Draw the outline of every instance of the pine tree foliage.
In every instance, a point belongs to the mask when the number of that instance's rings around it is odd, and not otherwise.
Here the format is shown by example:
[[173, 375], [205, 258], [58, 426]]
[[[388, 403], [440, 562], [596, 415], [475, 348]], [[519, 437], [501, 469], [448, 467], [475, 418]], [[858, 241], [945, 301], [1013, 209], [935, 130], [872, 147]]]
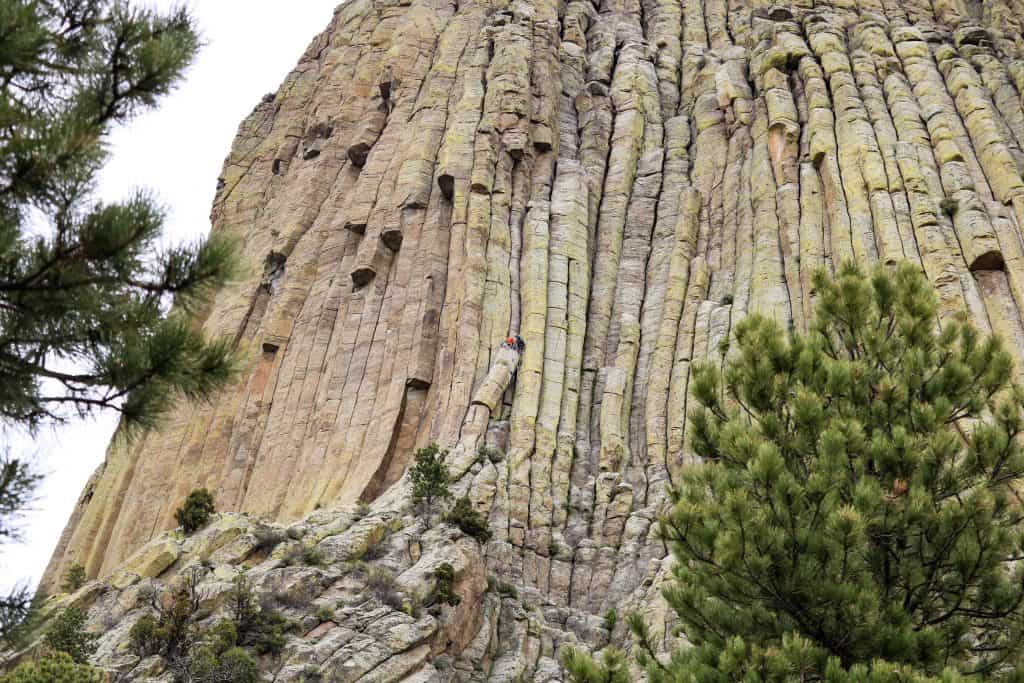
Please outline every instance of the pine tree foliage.
[[[928, 281], [910, 264], [868, 275], [848, 264], [833, 282], [819, 274], [817, 316], [807, 337], [786, 336], [775, 322], [753, 315], [736, 326], [736, 351], [722, 370], [707, 364], [694, 372], [692, 449], [704, 462], [684, 472], [673, 495], [674, 506], [662, 529], [678, 560], [667, 596], [694, 648], [679, 656], [671, 669], [709, 676], [734, 656], [744, 669], [756, 665], [763, 679], [795, 674], [810, 680], [857, 666], [907, 667], [923, 676], [939, 676], [946, 668], [990, 679], [1017, 665], [1022, 646], [1024, 570], [1019, 564], [1024, 534], [1016, 491], [1024, 474], [1024, 453], [1020, 440], [1024, 392], [1010, 385], [1013, 361], [996, 337], [984, 338], [958, 319], [939, 323], [937, 303]], [[727, 673], [707, 680], [729, 680]]]
[[37, 660], [24, 662], [5, 675], [0, 676], [0, 683], [102, 683], [106, 677], [99, 671], [87, 665], [77, 663], [66, 653], [59, 652], [46, 655]]
[[52, 651], [66, 653], [75, 663], [86, 664], [97, 648], [98, 635], [90, 632], [85, 629], [87, 618], [85, 613], [76, 607], [68, 607], [54, 617], [45, 634], [43, 640], [47, 648]]
[[[5, 450], [0, 456], [0, 544], [20, 540], [20, 524], [23, 512], [32, 501], [41, 477], [26, 461], [10, 457]], [[33, 610], [33, 596], [27, 585], [15, 586], [8, 594], [0, 597], [0, 647], [17, 647], [30, 626], [27, 621]]]
[[961, 319], [942, 319], [929, 282], [910, 264], [865, 273], [848, 263], [833, 280], [816, 275], [817, 315], [806, 336], [784, 333], [775, 322], [753, 314], [736, 325], [734, 346], [722, 364], [697, 367], [692, 380], [691, 448], [702, 460], [678, 476], [661, 530], [676, 560], [664, 594], [689, 644], [659, 659], [645, 623], [631, 619], [640, 661], [652, 682], [796, 681], [865, 682], [1024, 680], [1024, 564], [1020, 490], [1024, 473], [1024, 392], [1012, 383], [1012, 359], [997, 338], [985, 338]]
[[414, 456], [414, 462], [408, 473], [412, 483], [412, 500], [414, 504], [425, 506], [427, 513], [431, 512], [436, 501], [452, 497], [449, 487], [450, 481], [449, 471], [444, 461], [447, 451], [442, 451], [436, 443], [432, 443], [428, 446], [417, 450]]
[[191, 534], [200, 529], [207, 524], [211, 515], [215, 512], [215, 504], [213, 496], [207, 489], [203, 488], [191, 491], [181, 507], [177, 508], [175, 512], [175, 519], [186, 534]]
[[631, 679], [625, 657], [621, 651], [613, 647], [606, 648], [602, 653], [601, 660], [597, 662], [581, 651], [571, 647], [563, 649], [561, 659], [562, 663], [569, 675], [569, 683], [630, 683]]
[[149, 425], [168, 408], [177, 391], [191, 398], [205, 397], [227, 380], [232, 366], [229, 340], [208, 341], [189, 319], [233, 270], [231, 241], [218, 235], [192, 246], [162, 247], [160, 239], [166, 213], [147, 192], [138, 192], [119, 203], [101, 204], [92, 199], [98, 173], [108, 156], [105, 140], [110, 128], [151, 107], [175, 86], [200, 45], [192, 18], [184, 8], [165, 15], [118, 0], [11, 0], [0, 4], [0, 377], [0, 420], [31, 426], [105, 408], [120, 410], [128, 424]]

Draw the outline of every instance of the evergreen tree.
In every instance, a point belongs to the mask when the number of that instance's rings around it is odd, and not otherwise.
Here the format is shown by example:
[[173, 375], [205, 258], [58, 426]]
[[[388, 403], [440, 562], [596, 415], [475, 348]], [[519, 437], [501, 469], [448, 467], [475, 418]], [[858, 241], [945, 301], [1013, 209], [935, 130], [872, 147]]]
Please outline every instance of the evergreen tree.
[[439, 499], [448, 499], [452, 495], [449, 488], [450, 476], [447, 466], [443, 461], [448, 451], [441, 451], [437, 443], [432, 443], [428, 446], [417, 450], [414, 456], [414, 464], [409, 470], [409, 475], [412, 482], [412, 500], [415, 505], [424, 507], [428, 515], [432, 513], [435, 503]]
[[191, 534], [206, 525], [210, 517], [215, 511], [215, 506], [213, 495], [205, 488], [192, 490], [182, 505], [175, 511], [175, 519], [182, 528], [185, 534]]
[[703, 461], [683, 471], [672, 494], [673, 507], [661, 527], [675, 557], [672, 580], [664, 592], [690, 644], [659, 663], [644, 623], [632, 620], [641, 660], [651, 681], [890, 681], [1019, 680], [1024, 631], [1024, 532], [1017, 493], [1024, 475], [1024, 449], [1021, 444], [1023, 392], [1011, 383], [1013, 361], [997, 338], [984, 338], [961, 319], [941, 321], [929, 282], [913, 267], [907, 264], [867, 275], [851, 264], [842, 267], [835, 282], [817, 275], [818, 312], [807, 336], [785, 335], [775, 322], [753, 315], [736, 325], [734, 350], [721, 369], [708, 363], [693, 375], [692, 449]]
[[[32, 499], [40, 477], [26, 462], [9, 457], [5, 454], [0, 456], [0, 544], [18, 539], [20, 516], [25, 507]], [[33, 596], [27, 585], [14, 588], [9, 594], [0, 597], [0, 646], [18, 646], [28, 626], [25, 622], [33, 611]]]
[[[231, 241], [217, 235], [193, 245], [164, 247], [160, 240], [166, 213], [149, 194], [139, 191], [120, 202], [104, 204], [94, 200], [97, 175], [109, 156], [105, 138], [112, 127], [151, 107], [177, 83], [197, 52], [200, 42], [190, 14], [182, 8], [165, 14], [132, 6], [127, 0], [6, 0], [0, 3], [0, 427], [16, 425], [32, 429], [105, 408], [121, 412], [123, 428], [152, 426], [177, 395], [204, 399], [228, 380], [233, 363], [230, 340], [206, 340], [196, 322], [213, 289], [230, 277], [234, 264]], [[4, 540], [17, 511], [25, 507], [38, 480], [19, 458], [0, 463], [0, 541]], [[0, 637], [28, 611], [28, 594], [22, 591], [0, 600]]]
[[75, 607], [68, 607], [55, 617], [44, 635], [44, 642], [47, 648], [55, 652], [63, 652], [70, 656], [76, 663], [85, 664], [95, 651], [97, 647], [96, 642], [99, 636], [84, 630], [87, 618], [83, 611]]
[[[232, 262], [230, 242], [217, 236], [193, 246], [161, 248], [159, 242], [165, 213], [147, 193], [137, 193], [121, 203], [101, 204], [92, 199], [98, 173], [108, 156], [105, 138], [111, 127], [128, 120], [174, 87], [200, 46], [191, 16], [183, 9], [164, 15], [117, 0], [13, 0], [0, 4], [0, 260], [0, 420], [31, 426], [108, 407], [120, 411], [130, 423], [148, 425], [167, 408], [176, 390], [194, 398], [206, 396], [225, 381], [232, 363], [228, 341], [207, 341], [187, 318], [230, 273]], [[165, 315], [173, 299], [174, 313]]]

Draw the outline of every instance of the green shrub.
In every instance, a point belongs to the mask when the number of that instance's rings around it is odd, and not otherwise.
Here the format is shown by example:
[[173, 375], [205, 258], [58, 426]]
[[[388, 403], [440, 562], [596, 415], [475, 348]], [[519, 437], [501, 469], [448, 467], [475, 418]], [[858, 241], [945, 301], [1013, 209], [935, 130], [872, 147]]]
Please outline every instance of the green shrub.
[[224, 652], [236, 646], [238, 642], [238, 637], [237, 628], [234, 622], [229, 619], [220, 619], [216, 624], [200, 636], [200, 639], [206, 643], [218, 652]]
[[611, 608], [606, 611], [603, 617], [603, 626], [605, 630], [612, 632], [617, 624], [617, 613], [615, 609]]
[[86, 614], [81, 610], [74, 607], [68, 607], [56, 617], [47, 630], [44, 637], [45, 644], [53, 651], [67, 653], [75, 663], [85, 664], [95, 651], [97, 647], [96, 642], [98, 635], [90, 633], [85, 630]]
[[414, 619], [420, 619], [422, 612], [422, 602], [417, 595], [414, 595], [402, 602], [402, 611]]
[[167, 604], [160, 604], [154, 601], [152, 606], [157, 611], [156, 615], [145, 615], [137, 621], [129, 632], [129, 645], [133, 652], [141, 656], [157, 654], [168, 657], [186, 654], [191, 647], [197, 635], [194, 631], [195, 612], [198, 606], [198, 597], [195, 592], [193, 583], [187, 581], [174, 589]]
[[215, 509], [213, 496], [206, 488], [191, 491], [182, 506], [176, 510], [175, 516], [178, 523], [186, 534], [191, 534], [205, 526]]
[[289, 620], [266, 605], [258, 605], [254, 590], [246, 575], [242, 573], [235, 577], [233, 587], [228, 596], [228, 605], [237, 633], [237, 640], [240, 645], [253, 647], [258, 654], [277, 653], [282, 649], [286, 641], [286, 634], [292, 625]]
[[941, 211], [951, 218], [959, 211], [959, 203], [957, 199], [947, 197], [940, 200], [939, 205]]
[[243, 648], [233, 647], [223, 651], [218, 651], [210, 645], [203, 645], [196, 648], [184, 661], [185, 676], [178, 676], [183, 680], [199, 682], [234, 683], [257, 683], [259, 679], [259, 670], [257, 660]]
[[252, 552], [265, 552], [269, 553], [281, 543], [287, 539], [287, 535], [285, 531], [271, 527], [258, 529], [253, 533], [256, 541]]
[[449, 451], [441, 451], [436, 443], [432, 443], [428, 447], [419, 449], [415, 453], [413, 466], [409, 469], [409, 474], [412, 484], [412, 500], [415, 505], [422, 507], [427, 514], [432, 513], [434, 506], [438, 499], [447, 499], [451, 497], [451, 493], [449, 489], [450, 475], [444, 459]]
[[308, 566], [320, 567], [326, 564], [326, 558], [322, 551], [320, 551], [316, 546], [311, 546], [305, 548], [302, 552], [302, 560], [305, 565]]
[[316, 610], [315, 615], [320, 622], [332, 621], [335, 615], [335, 613], [333, 609], [326, 605], [322, 605]]
[[291, 621], [276, 611], [262, 607], [252, 628], [245, 632], [244, 637], [240, 635], [243, 644], [250, 646], [259, 654], [277, 654], [282, 650], [287, 641], [286, 634], [293, 626]]
[[84, 585], [87, 579], [87, 574], [83, 564], [75, 563], [65, 572], [62, 588], [65, 593], [72, 593], [76, 591]]
[[475, 510], [468, 496], [464, 496], [456, 501], [452, 508], [444, 517], [445, 522], [459, 527], [464, 533], [474, 538], [481, 543], [487, 543], [492, 535], [485, 517]]
[[518, 599], [518, 593], [516, 587], [510, 583], [501, 581], [497, 585], [498, 593], [504, 597], [508, 597], [514, 599]]
[[139, 657], [146, 657], [162, 653], [165, 645], [165, 637], [158, 621], [152, 614], [146, 614], [135, 622], [129, 632], [129, 649]]
[[441, 564], [434, 570], [434, 574], [436, 582], [434, 597], [437, 602], [454, 606], [461, 602], [461, 597], [454, 592], [453, 587], [455, 576], [454, 567], [449, 563], [446, 562]]
[[102, 683], [105, 679], [101, 672], [87, 665], [76, 663], [71, 656], [64, 652], [55, 652], [47, 655], [35, 661], [24, 662], [8, 674], [0, 676], [0, 683]]

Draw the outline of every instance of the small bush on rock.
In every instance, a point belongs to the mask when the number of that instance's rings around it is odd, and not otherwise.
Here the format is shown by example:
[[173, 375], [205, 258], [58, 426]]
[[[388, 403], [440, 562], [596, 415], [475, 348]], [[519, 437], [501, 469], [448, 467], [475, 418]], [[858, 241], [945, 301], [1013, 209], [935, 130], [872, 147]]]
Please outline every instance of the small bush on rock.
[[613, 608], [609, 608], [603, 616], [603, 626], [605, 630], [612, 632], [617, 624], [617, 611]]
[[452, 508], [444, 517], [445, 522], [459, 527], [464, 533], [474, 538], [481, 543], [487, 543], [492, 535], [486, 520], [473, 506], [467, 495], [458, 499]]
[[259, 669], [256, 659], [243, 648], [235, 647], [219, 652], [211, 644], [198, 647], [183, 661], [175, 668], [185, 675], [179, 675], [179, 679], [201, 683], [256, 683], [259, 679]]
[[98, 636], [85, 630], [86, 615], [82, 610], [70, 606], [58, 615], [45, 633], [44, 640], [45, 645], [53, 651], [66, 653], [75, 663], [85, 664], [95, 651], [97, 647], [96, 642]]
[[437, 602], [455, 606], [461, 602], [461, 597], [454, 592], [453, 587], [455, 576], [455, 572], [453, 566], [446, 562], [441, 564], [434, 570], [434, 574], [436, 582], [434, 597]]
[[164, 638], [157, 620], [152, 614], [146, 614], [136, 621], [129, 632], [129, 647], [132, 652], [142, 658], [161, 653], [164, 645]]
[[254, 552], [270, 552], [287, 539], [287, 535], [285, 531], [270, 527], [257, 529], [254, 533], [255, 541]]
[[238, 644], [253, 647], [258, 654], [277, 653], [284, 647], [287, 632], [291, 627], [291, 622], [268, 605], [259, 605], [256, 600], [255, 591], [244, 572], [235, 578], [233, 587], [229, 595], [229, 607], [237, 632]]
[[951, 218], [959, 211], [959, 201], [953, 198], [943, 198], [939, 203], [940, 209], [942, 212]]
[[304, 549], [302, 553], [302, 557], [303, 563], [307, 566], [319, 567], [326, 564], [326, 556], [317, 547], [312, 546]]
[[84, 585], [87, 579], [87, 574], [83, 565], [75, 562], [67, 571], [64, 576], [64, 581], [62, 587], [63, 591], [67, 593], [72, 593], [76, 591]]
[[213, 496], [206, 488], [191, 491], [182, 507], [178, 508], [175, 514], [176, 520], [186, 534], [191, 534], [205, 526], [215, 509]]

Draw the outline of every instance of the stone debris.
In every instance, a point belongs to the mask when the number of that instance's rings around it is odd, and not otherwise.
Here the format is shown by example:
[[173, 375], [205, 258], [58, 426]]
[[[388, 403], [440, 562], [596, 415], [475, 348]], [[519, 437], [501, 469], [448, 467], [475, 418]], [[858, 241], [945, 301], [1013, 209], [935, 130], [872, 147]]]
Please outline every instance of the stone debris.
[[[196, 552], [171, 536], [174, 509], [192, 488], [207, 487], [228, 515], [212, 555], [226, 567], [243, 561], [251, 523], [344, 525], [346, 507], [366, 502], [401, 535], [417, 524], [406, 508], [404, 474], [417, 448], [436, 442], [447, 451], [455, 489], [488, 516], [494, 538], [482, 548], [458, 541], [475, 581], [489, 572], [520, 596], [467, 592], [467, 614], [436, 623], [396, 618], [394, 641], [364, 630], [367, 614], [354, 610], [276, 669], [276, 680], [297, 680], [307, 659], [336, 680], [561, 680], [557, 649], [567, 641], [599, 649], [626, 636], [600, 627], [606, 610], [640, 610], [665, 634], [668, 617], [658, 591], [669, 563], [654, 526], [674, 477], [693, 457], [686, 447], [688, 385], [694, 363], [722, 362], [734, 324], [755, 311], [804, 331], [816, 305], [811, 273], [844, 262], [915, 262], [936, 287], [944, 317], [965, 313], [980, 330], [1001, 334], [1024, 362], [1024, 44], [1019, 2], [971, 0], [566, 0], [351, 0], [341, 6], [279, 90], [244, 121], [224, 168], [212, 213], [214, 229], [238, 236], [248, 274], [220, 292], [202, 321], [208, 333], [235, 338], [247, 364], [240, 380], [215, 403], [182, 404], [161, 429], [129, 444], [116, 440], [79, 501], [42, 583], [50, 591], [76, 561], [113, 594], [176, 572]], [[320, 541], [334, 558], [347, 558], [335, 534]], [[365, 544], [369, 528], [361, 522], [341, 534]], [[523, 337], [522, 351], [500, 344], [509, 333]], [[418, 561], [435, 556], [425, 533]], [[333, 564], [322, 581], [346, 583]]]

